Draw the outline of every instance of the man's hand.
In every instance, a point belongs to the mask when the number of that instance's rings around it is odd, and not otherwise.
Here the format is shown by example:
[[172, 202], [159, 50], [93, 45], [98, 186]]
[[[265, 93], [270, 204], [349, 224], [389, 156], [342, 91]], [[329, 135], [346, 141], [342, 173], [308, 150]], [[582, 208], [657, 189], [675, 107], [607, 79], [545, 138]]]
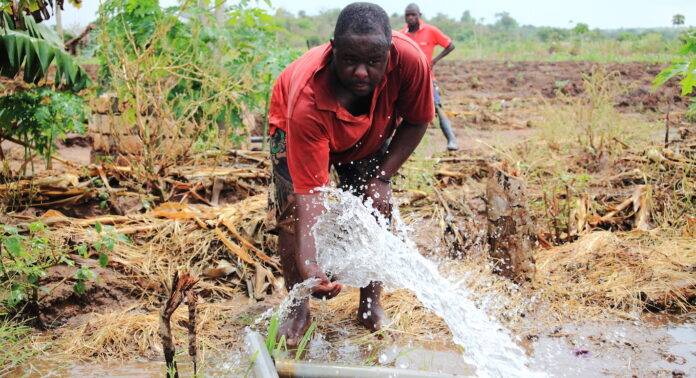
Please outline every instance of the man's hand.
[[432, 67], [433, 67], [441, 60], [446, 56], [452, 51], [453, 51], [455, 47], [453, 43], [450, 43], [444, 50], [433, 59], [431, 63]]
[[374, 178], [368, 182], [366, 194], [368, 198], [371, 198], [373, 202], [373, 207], [381, 213], [385, 218], [389, 218], [391, 215], [392, 205], [391, 203], [392, 195], [390, 183]]
[[317, 298], [324, 299], [324, 298], [329, 299], [334, 297], [339, 294], [342, 288], [341, 284], [337, 282], [331, 282], [323, 271], [316, 262], [311, 262], [307, 263], [303, 263], [300, 267], [300, 273], [304, 280], [315, 278], [319, 280], [319, 283], [312, 288], [313, 295]]

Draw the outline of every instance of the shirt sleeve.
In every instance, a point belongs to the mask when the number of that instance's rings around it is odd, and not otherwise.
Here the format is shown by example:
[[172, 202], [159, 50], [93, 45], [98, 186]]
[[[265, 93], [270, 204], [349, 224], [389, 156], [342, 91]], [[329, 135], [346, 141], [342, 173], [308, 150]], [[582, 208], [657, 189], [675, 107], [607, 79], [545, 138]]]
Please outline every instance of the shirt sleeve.
[[293, 184], [294, 192], [300, 194], [308, 194], [315, 188], [329, 185], [329, 173], [330, 151], [328, 134], [316, 115], [311, 114], [311, 110], [297, 112], [298, 116], [290, 119], [287, 136], [287, 151], [288, 167]]
[[400, 71], [400, 76], [402, 79], [399, 95], [396, 105], [397, 115], [401, 117], [406, 122], [417, 125], [424, 124], [431, 122], [435, 113], [433, 93], [432, 75], [430, 66], [425, 56], [419, 48], [414, 43], [404, 43], [401, 48]]
[[284, 71], [277, 79], [272, 90], [268, 113], [269, 133], [272, 135], [278, 127], [279, 128], [285, 130], [287, 115], [286, 116], [287, 108], [287, 101], [285, 88], [287, 88], [286, 83], [287, 79], [287, 75]]
[[436, 27], [431, 25], [435, 42], [435, 44], [436, 44], [444, 48], [446, 48], [450, 45], [452, 41], [450, 37], [443, 33], [440, 29]]

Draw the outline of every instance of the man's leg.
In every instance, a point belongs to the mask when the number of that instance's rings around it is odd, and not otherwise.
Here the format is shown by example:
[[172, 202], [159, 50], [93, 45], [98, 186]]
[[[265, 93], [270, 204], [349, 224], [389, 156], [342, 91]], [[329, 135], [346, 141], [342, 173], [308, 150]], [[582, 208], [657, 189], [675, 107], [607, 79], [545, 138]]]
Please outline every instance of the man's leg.
[[438, 85], [433, 82], [434, 88], [433, 88], [435, 107], [439, 121], [440, 127], [448, 142], [447, 146], [447, 150], [454, 151], [459, 149], [456, 137], [451, 127], [451, 123], [446, 115], [442, 106], [440, 93]]
[[[294, 286], [302, 281], [296, 262], [296, 247], [294, 213], [295, 203], [292, 183], [287, 165], [285, 146], [285, 134], [281, 129], [273, 134], [270, 145], [273, 168], [273, 189], [271, 193], [271, 208], [275, 212], [276, 226], [278, 233], [278, 246], [286, 289], [290, 291]], [[309, 307], [309, 299], [304, 299], [291, 309], [286, 319], [283, 319], [278, 336], [285, 336], [287, 346], [296, 346], [308, 328], [311, 323], [311, 319]]]
[[[378, 153], [375, 157], [369, 158], [349, 164], [337, 165], [336, 168], [340, 180], [339, 187], [344, 190], [348, 191], [357, 196], [364, 197], [367, 188], [366, 185], [372, 178], [376, 176], [379, 169], [378, 163], [382, 161], [382, 154]], [[382, 306], [381, 301], [382, 284], [379, 282], [371, 282], [368, 286], [360, 289], [360, 299], [357, 316], [358, 322], [373, 332], [379, 331], [388, 320]]]

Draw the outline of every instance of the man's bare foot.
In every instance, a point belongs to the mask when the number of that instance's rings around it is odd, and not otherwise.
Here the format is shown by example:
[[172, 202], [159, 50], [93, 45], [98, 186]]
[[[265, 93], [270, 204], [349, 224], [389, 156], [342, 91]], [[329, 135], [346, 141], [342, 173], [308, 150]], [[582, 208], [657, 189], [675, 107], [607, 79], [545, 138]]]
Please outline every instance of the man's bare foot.
[[296, 347], [304, 335], [311, 324], [311, 317], [309, 305], [309, 300], [305, 299], [295, 306], [288, 315], [281, 325], [278, 334], [279, 338], [285, 335], [287, 347]]
[[360, 303], [357, 316], [358, 322], [364, 326], [372, 332], [376, 332], [382, 329], [383, 326], [389, 322], [381, 305], [381, 300], [380, 300], [382, 288], [380, 282], [372, 282], [369, 286], [360, 289]]
[[380, 300], [373, 300], [369, 296], [365, 301], [361, 301], [357, 314], [358, 322], [372, 332], [376, 332], [382, 329], [382, 328], [388, 321], [388, 319], [379, 301]]

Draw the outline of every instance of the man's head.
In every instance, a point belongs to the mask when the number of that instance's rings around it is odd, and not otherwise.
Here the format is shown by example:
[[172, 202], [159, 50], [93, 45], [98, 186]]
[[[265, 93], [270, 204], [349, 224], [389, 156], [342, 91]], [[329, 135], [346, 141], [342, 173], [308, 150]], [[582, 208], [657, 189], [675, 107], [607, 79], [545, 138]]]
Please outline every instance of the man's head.
[[331, 42], [333, 50], [333, 66], [341, 84], [356, 96], [361, 97], [370, 95], [376, 86], [382, 79], [386, 70], [388, 55], [391, 44], [391, 29], [388, 16], [384, 10], [377, 5], [369, 3], [354, 3], [345, 7], [339, 15], [334, 32], [334, 37]]
[[420, 22], [420, 18], [421, 14], [419, 7], [414, 3], [410, 3], [406, 8], [404, 14], [405, 21], [410, 29], [417, 28]]

